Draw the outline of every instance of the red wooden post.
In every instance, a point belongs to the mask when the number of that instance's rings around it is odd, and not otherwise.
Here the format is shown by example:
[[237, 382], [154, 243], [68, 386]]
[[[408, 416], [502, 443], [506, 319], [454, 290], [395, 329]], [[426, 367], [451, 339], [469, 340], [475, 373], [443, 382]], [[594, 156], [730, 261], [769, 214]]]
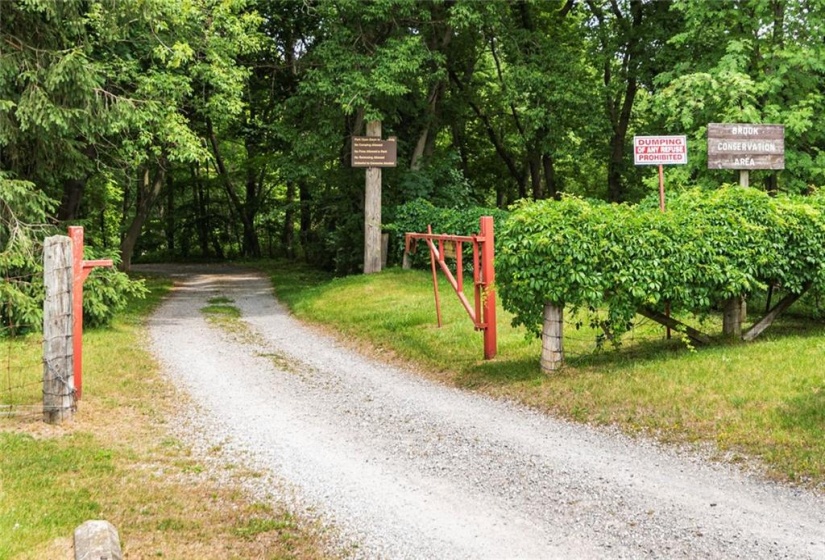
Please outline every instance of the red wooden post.
[[665, 196], [664, 185], [663, 166], [660, 164], [658, 167], [659, 189], [660, 211], [665, 213]]
[[[437, 319], [437, 324], [438, 328], [442, 328], [442, 323], [438, 285], [436, 265], [436, 259], [431, 247], [430, 257], [431, 255], [431, 265], [436, 309]], [[428, 234], [432, 236], [432, 229], [431, 225], [428, 225]]]
[[484, 349], [484, 359], [491, 359], [496, 356], [497, 348], [496, 323], [496, 302], [494, 286], [495, 275], [494, 268], [494, 232], [492, 216], [483, 216], [480, 220], [481, 235], [484, 239], [482, 246], [482, 253], [481, 257], [483, 297]]
[[[660, 164], [658, 167], [659, 187], [659, 191], [660, 211], [664, 213], [666, 208], [665, 201], [664, 181], [663, 170], [663, 166]], [[665, 302], [665, 313], [666, 317], [670, 317], [670, 302]], [[672, 338], [672, 335], [670, 327], [666, 327], [666, 337], [668, 340]]]
[[111, 259], [105, 259], [85, 261], [83, 257], [84, 253], [84, 231], [82, 226], [70, 226], [67, 230], [72, 241], [73, 273], [73, 350], [74, 385], [77, 400], [80, 400], [82, 392], [82, 343], [83, 321], [83, 285], [92, 268], [101, 266], [110, 267], [114, 265]]

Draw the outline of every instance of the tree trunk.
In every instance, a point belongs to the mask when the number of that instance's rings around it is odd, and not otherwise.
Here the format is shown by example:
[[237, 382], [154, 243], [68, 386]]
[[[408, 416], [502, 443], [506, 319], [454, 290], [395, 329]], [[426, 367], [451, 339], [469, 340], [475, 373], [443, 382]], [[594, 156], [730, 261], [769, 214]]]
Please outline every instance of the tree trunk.
[[164, 208], [165, 218], [164, 222], [165, 228], [165, 233], [169, 255], [172, 256], [175, 251], [175, 233], [176, 229], [175, 210], [175, 194], [174, 181], [171, 173], [167, 177], [167, 190], [166, 207]]
[[[605, 56], [603, 75], [603, 81], [605, 88], [605, 110], [612, 127], [612, 133], [609, 142], [609, 152], [607, 170], [608, 199], [612, 202], [622, 202], [626, 195], [622, 180], [622, 174], [625, 158], [624, 149], [633, 105], [638, 88], [639, 62], [644, 55], [641, 46], [641, 34], [640, 30], [643, 20], [643, 3], [639, 0], [629, 0], [629, 14], [623, 14], [616, 2], [610, 2], [610, 8], [621, 30], [623, 53], [618, 78], [625, 84], [615, 96], [611, 92], [611, 85], [616, 79], [612, 70], [615, 59], [615, 51], [603, 33], [601, 41]], [[599, 4], [591, 0], [586, 2], [602, 27], [609, 25], [606, 16]]]
[[625, 162], [625, 155], [624, 150], [633, 104], [637, 90], [636, 77], [630, 77], [623, 97], [622, 107], [617, 120], [614, 124], [614, 131], [610, 140], [610, 158], [608, 164], [608, 197], [611, 202], [623, 202], [625, 195], [625, 191], [622, 181], [622, 172]]
[[286, 254], [287, 258], [294, 259], [294, 234], [295, 210], [294, 206], [295, 202], [296, 187], [294, 181], [288, 181], [287, 185], [284, 224], [281, 237], [281, 242]]
[[299, 181], [299, 188], [300, 212], [300, 239], [305, 261], [309, 262], [310, 245], [312, 220], [311, 199], [310, 193], [308, 187], [304, 181]]
[[153, 205], [161, 191], [165, 180], [165, 170], [163, 166], [166, 161], [161, 161], [155, 171], [154, 179], [150, 177], [149, 167], [144, 168], [140, 184], [135, 214], [121, 244], [121, 268], [126, 271], [130, 270], [135, 247], [143, 226], [147, 220]]
[[243, 250], [244, 256], [260, 256], [260, 244], [254, 224], [254, 201], [247, 200], [245, 204], [239, 198], [222, 157], [214, 130], [210, 121], [207, 120], [207, 131], [209, 139], [215, 158], [216, 168], [231, 202], [241, 220], [243, 228]]
[[529, 165], [533, 200], [540, 200], [544, 197], [542, 179], [542, 169], [540, 155], [537, 153], [530, 154]]
[[[242, 209], [245, 215], [244, 222], [244, 230], [243, 251], [246, 257], [260, 258], [262, 253], [258, 233], [255, 227], [255, 221], [260, 208], [263, 189], [263, 184], [266, 168], [266, 164], [261, 164], [260, 169], [255, 165], [259, 160], [257, 146], [247, 137], [245, 144], [247, 152], [246, 173], [246, 190], [245, 203]], [[245, 224], [252, 224], [252, 228], [247, 228]]]
[[464, 177], [471, 177], [470, 172], [469, 157], [467, 151], [467, 147], [461, 129], [457, 123], [453, 122], [451, 126], [453, 145], [458, 151], [461, 162], [461, 168]]
[[195, 222], [199, 248], [203, 257], [208, 257], [209, 253], [209, 245], [208, 230], [209, 232], [207, 209], [203, 187], [200, 177], [194, 164], [191, 168], [193, 192], [193, 198], [195, 202], [196, 212]]
[[545, 183], [546, 186], [544, 194], [546, 197], [553, 198], [558, 198], [559, 194], [559, 191], [556, 179], [555, 168], [553, 159], [550, 154], [544, 154], [542, 157], [542, 162], [544, 171]]
[[60, 222], [75, 220], [80, 217], [80, 205], [85, 188], [86, 180], [72, 179], [63, 182], [63, 194], [60, 205], [57, 212], [57, 218]]

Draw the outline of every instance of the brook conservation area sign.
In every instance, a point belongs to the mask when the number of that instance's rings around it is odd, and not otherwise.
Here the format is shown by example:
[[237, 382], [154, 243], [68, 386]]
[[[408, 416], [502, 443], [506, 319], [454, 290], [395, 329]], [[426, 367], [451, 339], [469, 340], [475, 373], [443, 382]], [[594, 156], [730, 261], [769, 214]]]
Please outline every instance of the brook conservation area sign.
[[760, 169], [780, 170], [785, 168], [784, 155], [784, 126], [768, 124], [731, 124], [709, 123], [708, 128], [708, 169], [719, 169], [754, 170]]

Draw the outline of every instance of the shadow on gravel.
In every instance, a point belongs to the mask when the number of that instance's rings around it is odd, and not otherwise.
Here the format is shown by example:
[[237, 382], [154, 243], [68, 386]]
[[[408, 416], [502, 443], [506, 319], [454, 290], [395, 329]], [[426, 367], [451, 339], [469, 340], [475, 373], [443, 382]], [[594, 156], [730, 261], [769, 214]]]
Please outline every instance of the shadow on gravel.
[[[133, 270], [137, 273], [171, 277], [173, 281], [175, 295], [183, 301], [194, 299], [203, 301], [205, 306], [207, 300], [214, 297], [225, 297], [233, 301], [245, 298], [255, 298], [263, 294], [270, 297], [275, 301], [270, 282], [266, 276], [257, 270], [240, 266], [221, 264], [159, 264], [134, 265]], [[246, 311], [245, 316], [268, 316], [282, 312], [280, 307], [274, 306], [254, 307]], [[200, 307], [196, 305], [180, 305], [175, 319], [185, 319], [199, 316]]]

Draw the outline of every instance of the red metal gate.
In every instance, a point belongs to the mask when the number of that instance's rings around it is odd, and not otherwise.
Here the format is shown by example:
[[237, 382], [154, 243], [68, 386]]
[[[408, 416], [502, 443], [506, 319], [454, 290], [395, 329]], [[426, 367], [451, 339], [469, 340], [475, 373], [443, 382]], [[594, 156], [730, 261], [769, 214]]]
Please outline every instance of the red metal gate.
[[[407, 233], [405, 237], [405, 251], [409, 253], [415, 251], [417, 240], [425, 240], [430, 250], [431, 263], [438, 327], [442, 326], [436, 264], [441, 268], [477, 329], [484, 332], [484, 359], [492, 359], [497, 353], [494, 278], [494, 238], [493, 217], [484, 215], [480, 220], [480, 232], [476, 235], [466, 236], [434, 234], [430, 225], [427, 233]], [[472, 306], [464, 294], [463, 271], [463, 243], [471, 243], [473, 248], [473, 269], [474, 303]], [[456, 270], [455, 276], [445, 261], [445, 251], [453, 247]]]

